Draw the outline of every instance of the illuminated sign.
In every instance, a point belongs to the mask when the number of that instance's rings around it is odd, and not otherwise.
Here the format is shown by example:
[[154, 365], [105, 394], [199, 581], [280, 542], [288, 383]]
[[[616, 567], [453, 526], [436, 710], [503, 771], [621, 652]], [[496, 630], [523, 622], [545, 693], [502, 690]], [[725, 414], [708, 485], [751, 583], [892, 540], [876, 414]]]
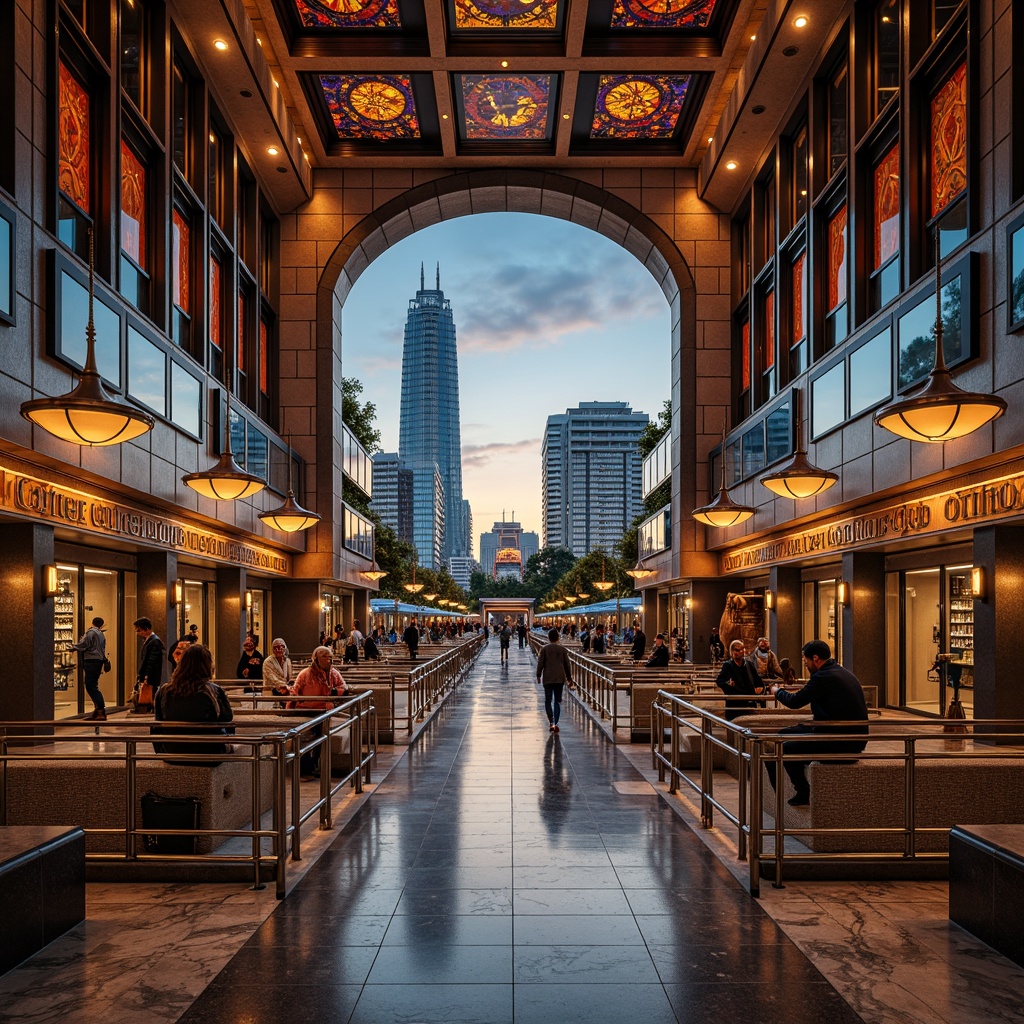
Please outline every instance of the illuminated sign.
[[204, 527], [160, 516], [60, 484], [50, 483], [9, 468], [0, 468], [0, 507], [24, 516], [58, 525], [67, 525], [99, 535], [129, 540], [145, 545], [241, 566], [262, 572], [285, 576], [290, 575], [291, 563], [290, 556], [279, 551], [220, 533]]

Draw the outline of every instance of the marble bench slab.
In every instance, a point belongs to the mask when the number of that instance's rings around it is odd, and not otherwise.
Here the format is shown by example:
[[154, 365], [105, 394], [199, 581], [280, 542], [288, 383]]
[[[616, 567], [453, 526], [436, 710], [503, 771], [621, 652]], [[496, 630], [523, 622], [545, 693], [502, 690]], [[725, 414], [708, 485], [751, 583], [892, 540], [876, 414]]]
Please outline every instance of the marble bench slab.
[[0, 974], [5, 973], [85, 919], [85, 836], [81, 828], [61, 826], [2, 826], [0, 830], [0, 919], [3, 923], [3, 940], [0, 944]]
[[949, 844], [949, 918], [1020, 966], [1024, 964], [1024, 825], [999, 824], [995, 825], [962, 825], [951, 828]]

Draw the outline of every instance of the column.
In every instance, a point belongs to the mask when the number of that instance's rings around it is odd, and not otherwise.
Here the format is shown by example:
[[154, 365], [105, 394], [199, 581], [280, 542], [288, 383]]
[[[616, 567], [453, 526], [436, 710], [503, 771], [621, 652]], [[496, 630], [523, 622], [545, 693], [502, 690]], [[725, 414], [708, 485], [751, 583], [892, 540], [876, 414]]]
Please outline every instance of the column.
[[778, 566], [771, 569], [769, 577], [769, 588], [774, 594], [775, 607], [769, 614], [769, 639], [772, 649], [780, 659], [784, 657], [789, 659], [798, 677], [803, 676], [801, 649], [804, 639], [802, 635], [802, 589], [800, 568]]
[[885, 706], [886, 663], [885, 656], [885, 575], [883, 554], [871, 552], [846, 552], [842, 560], [842, 578], [848, 586], [847, 604], [842, 605], [841, 664], [856, 675], [862, 684], [879, 686], [879, 706]]
[[[214, 611], [217, 627], [217, 645], [215, 671], [218, 678], [234, 678], [242, 650], [241, 646], [246, 634], [246, 619], [245, 594], [247, 587], [247, 573], [245, 569], [233, 567], [217, 567], [217, 607]], [[260, 650], [269, 655], [269, 639], [260, 635]]]
[[4, 551], [5, 661], [9, 669], [2, 682], [3, 718], [15, 720], [52, 720], [54, 714], [53, 665], [54, 643], [54, 600], [44, 594], [44, 566], [54, 562], [53, 527], [28, 523], [13, 523], [0, 526], [0, 545]]
[[[178, 608], [173, 604], [175, 585], [178, 576], [177, 555], [170, 552], [142, 552], [137, 557], [138, 594], [137, 605], [138, 617], [145, 617], [151, 621], [154, 631], [164, 642], [165, 646], [177, 641], [178, 621]], [[135, 678], [137, 664], [125, 666], [126, 693], [130, 694]], [[169, 666], [165, 656], [163, 681], [169, 675]]]
[[1024, 693], [1020, 684], [1021, 621], [1024, 608], [1024, 529], [1018, 526], [1000, 525], [978, 528], [974, 534], [974, 565], [983, 568], [986, 592], [983, 597], [974, 601], [974, 718], [1024, 718]]

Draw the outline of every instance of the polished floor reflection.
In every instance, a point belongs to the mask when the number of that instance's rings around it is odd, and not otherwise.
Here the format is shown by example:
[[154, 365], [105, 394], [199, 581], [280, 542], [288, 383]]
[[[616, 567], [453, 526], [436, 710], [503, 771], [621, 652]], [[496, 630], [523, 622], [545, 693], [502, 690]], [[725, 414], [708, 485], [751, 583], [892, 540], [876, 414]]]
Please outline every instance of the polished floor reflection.
[[302, 1020], [325, 1022], [472, 1022], [476, 1024], [635, 1020], [647, 1023], [703, 1021], [714, 1015], [766, 1024], [844, 1024], [861, 1020], [796, 947], [571, 701], [567, 701], [558, 736], [549, 732], [530, 652], [514, 649], [505, 668], [493, 643], [461, 689], [303, 879], [180, 1020], [186, 1024]]

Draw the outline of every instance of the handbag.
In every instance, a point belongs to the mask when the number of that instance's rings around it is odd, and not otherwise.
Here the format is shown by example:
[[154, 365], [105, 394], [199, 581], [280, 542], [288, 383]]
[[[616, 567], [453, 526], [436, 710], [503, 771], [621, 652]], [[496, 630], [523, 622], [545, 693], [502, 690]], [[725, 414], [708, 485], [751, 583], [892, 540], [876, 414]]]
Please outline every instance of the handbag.
[[140, 683], [138, 691], [137, 705], [152, 705], [154, 702], [154, 693], [152, 685], [147, 681]]
[[103, 658], [103, 672], [108, 673], [112, 671], [112, 666], [109, 658]]

